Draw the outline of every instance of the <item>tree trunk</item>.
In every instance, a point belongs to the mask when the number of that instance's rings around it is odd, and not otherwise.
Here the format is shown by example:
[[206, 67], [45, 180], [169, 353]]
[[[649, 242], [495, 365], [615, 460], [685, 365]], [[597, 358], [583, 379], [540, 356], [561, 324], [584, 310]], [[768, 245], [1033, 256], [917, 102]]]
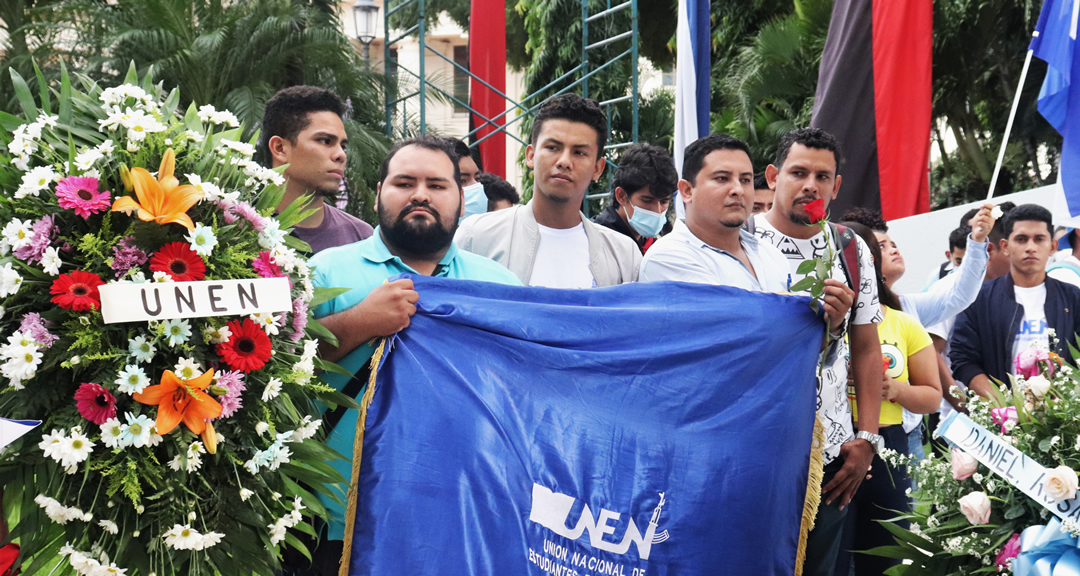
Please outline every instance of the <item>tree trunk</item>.
[[1044, 185], [1049, 184], [1047, 180], [1043, 178], [1038, 158], [1036, 146], [1037, 144], [1034, 138], [1029, 137], [1023, 139], [1024, 148], [1028, 157], [1028, 161], [1032, 167], [1032, 170], [1040, 184]]

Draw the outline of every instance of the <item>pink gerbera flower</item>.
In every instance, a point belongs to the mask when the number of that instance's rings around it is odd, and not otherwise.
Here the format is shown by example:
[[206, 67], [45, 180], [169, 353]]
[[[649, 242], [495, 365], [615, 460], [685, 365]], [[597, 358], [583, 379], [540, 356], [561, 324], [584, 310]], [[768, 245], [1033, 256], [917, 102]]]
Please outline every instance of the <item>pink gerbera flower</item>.
[[86, 419], [99, 425], [116, 416], [115, 398], [109, 391], [99, 384], [95, 383], [83, 383], [74, 395], [79, 413]]
[[272, 261], [270, 253], [266, 251], [261, 251], [253, 261], [252, 265], [254, 269], [259, 276], [264, 278], [287, 277], [287, 275], [283, 273], [278, 265]]
[[56, 194], [58, 203], [61, 208], [74, 210], [77, 215], [86, 219], [91, 215], [109, 209], [111, 205], [109, 191], [99, 192], [98, 188], [99, 180], [91, 177], [77, 176], [69, 176], [56, 184]]

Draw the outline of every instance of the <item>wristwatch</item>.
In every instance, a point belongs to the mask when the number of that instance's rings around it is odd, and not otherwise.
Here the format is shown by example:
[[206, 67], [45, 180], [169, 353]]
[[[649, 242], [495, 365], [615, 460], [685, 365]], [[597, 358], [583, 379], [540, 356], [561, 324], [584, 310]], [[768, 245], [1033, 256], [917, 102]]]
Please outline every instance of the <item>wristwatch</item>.
[[865, 440], [870, 443], [876, 454], [880, 455], [883, 451], [885, 447], [883, 438], [880, 434], [876, 434], [865, 431], [860, 431], [856, 434], [856, 438]]

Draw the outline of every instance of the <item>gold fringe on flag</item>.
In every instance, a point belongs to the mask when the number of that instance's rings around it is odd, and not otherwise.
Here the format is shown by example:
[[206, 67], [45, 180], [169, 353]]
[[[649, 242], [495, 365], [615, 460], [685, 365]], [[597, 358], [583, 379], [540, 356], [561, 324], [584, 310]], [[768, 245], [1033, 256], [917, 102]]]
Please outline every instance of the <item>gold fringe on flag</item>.
[[815, 416], [812, 446], [806, 493], [804, 502], [794, 576], [801, 576], [805, 559], [807, 540], [809, 531], [813, 529], [816, 516], [821, 499], [821, 485], [823, 478], [823, 450], [825, 442], [825, 430], [820, 420]]
[[371, 369], [368, 382], [361, 403], [354, 442], [352, 459], [351, 478], [348, 493], [348, 502], [346, 512], [346, 523], [343, 553], [339, 565], [339, 576], [348, 576], [355, 523], [360, 465], [363, 451], [363, 443], [367, 411], [373, 398], [377, 373], [383, 356], [386, 352], [390, 337], [383, 337], [370, 360]]

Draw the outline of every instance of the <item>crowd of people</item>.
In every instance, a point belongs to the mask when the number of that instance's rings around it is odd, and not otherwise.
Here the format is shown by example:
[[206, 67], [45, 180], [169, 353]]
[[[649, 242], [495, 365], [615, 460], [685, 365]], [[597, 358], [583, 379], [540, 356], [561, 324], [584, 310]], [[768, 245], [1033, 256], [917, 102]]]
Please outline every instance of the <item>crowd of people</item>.
[[[666, 150], [643, 143], [626, 149], [614, 174], [612, 204], [591, 220], [580, 211], [588, 187], [604, 173], [608, 121], [597, 103], [570, 93], [554, 97], [538, 109], [524, 160], [535, 176], [531, 201], [522, 205], [512, 185], [486, 172], [463, 141], [425, 136], [394, 143], [381, 166], [377, 195], [378, 228], [373, 229], [321, 200], [338, 192], [344, 167], [346, 138], [340, 99], [325, 90], [299, 86], [282, 91], [267, 104], [261, 143], [269, 166], [288, 165], [286, 202], [313, 192], [316, 212], [292, 231], [312, 246], [316, 285], [352, 289], [316, 307], [315, 317], [338, 338], [337, 347], [324, 342], [320, 353], [358, 376], [323, 374], [326, 382], [349, 395], [360, 396], [375, 340], [407, 328], [421, 295], [409, 279], [386, 280], [402, 273], [566, 289], [611, 286], [632, 282], [676, 281], [732, 286], [753, 291], [786, 292], [802, 278], [801, 263], [836, 254], [820, 303], [828, 326], [828, 352], [817, 382], [817, 415], [825, 430], [823, 496], [807, 545], [804, 575], [881, 574], [898, 560], [853, 553], [892, 543], [892, 535], [879, 523], [908, 508], [911, 482], [904, 470], [888, 465], [880, 454], [887, 448], [920, 457], [938, 419], [964, 407], [965, 393], [990, 396], [1013, 372], [1013, 358], [1031, 346], [1048, 348], [1070, 361], [1068, 345], [1080, 326], [1080, 245], [1073, 230], [1055, 231], [1049, 211], [1038, 205], [987, 204], [964, 215], [950, 238], [946, 258], [921, 293], [897, 295], [892, 288], [905, 272], [905, 261], [879, 213], [853, 209], [824, 228], [813, 222], [806, 206], [820, 199], [826, 206], [841, 193], [840, 145], [833, 136], [815, 127], [788, 131], [764, 172], [756, 174], [748, 144], [728, 135], [709, 135], [687, 146], [680, 176]], [[344, 533], [344, 508], [327, 498], [331, 520], [311, 566], [296, 567], [292, 573], [335, 573]], [[325, 418], [330, 447], [351, 455], [358, 413], [339, 409]], [[677, 193], [685, 207], [685, 218], [670, 220], [667, 213]], [[1059, 236], [1072, 249], [1055, 256]], [[349, 478], [349, 462], [337, 466]]]

